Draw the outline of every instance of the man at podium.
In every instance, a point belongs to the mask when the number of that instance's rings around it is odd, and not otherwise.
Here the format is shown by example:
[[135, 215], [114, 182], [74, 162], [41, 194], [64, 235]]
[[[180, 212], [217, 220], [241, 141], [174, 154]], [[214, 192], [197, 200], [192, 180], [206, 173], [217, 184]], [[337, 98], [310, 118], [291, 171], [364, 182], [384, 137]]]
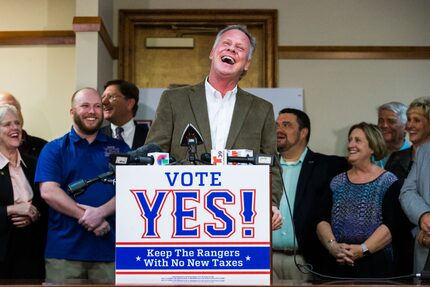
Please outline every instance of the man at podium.
[[[219, 31], [209, 57], [211, 61], [209, 74], [204, 81], [196, 85], [167, 90], [163, 92], [156, 112], [156, 116], [145, 143], [158, 143], [163, 150], [170, 153], [177, 161], [186, 159], [188, 148], [181, 145], [183, 132], [189, 124], [193, 125], [201, 135], [203, 143], [197, 146], [197, 154], [209, 153], [213, 149], [217, 150], [228, 149], [248, 149], [253, 150], [254, 154], [261, 153], [275, 156], [276, 150], [276, 131], [273, 108], [272, 104], [245, 91], [238, 87], [238, 82], [248, 71], [256, 44], [256, 40], [250, 33], [245, 26], [237, 25], [231, 25]], [[275, 164], [271, 169], [272, 187], [272, 229], [278, 229], [282, 224], [282, 219], [278, 207], [282, 189], [279, 165]]]

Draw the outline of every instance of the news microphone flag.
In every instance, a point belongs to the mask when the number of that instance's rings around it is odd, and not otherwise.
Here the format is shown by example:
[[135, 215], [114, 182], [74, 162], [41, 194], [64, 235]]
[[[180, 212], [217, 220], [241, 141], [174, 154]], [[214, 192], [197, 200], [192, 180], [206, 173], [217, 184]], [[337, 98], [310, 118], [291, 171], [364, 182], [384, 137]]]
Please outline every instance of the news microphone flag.
[[227, 163], [227, 158], [226, 151], [225, 149], [223, 150], [211, 150], [211, 164], [214, 165], [226, 165]]
[[211, 150], [211, 164], [214, 165], [243, 165], [247, 163], [230, 163], [227, 161], [227, 157], [252, 157], [253, 155], [253, 150], [243, 149], [238, 149], [228, 150], [225, 149], [221, 150]]
[[152, 153], [148, 153], [148, 156], [152, 156], [154, 159], [154, 164], [152, 165], [157, 165], [161, 166], [165, 165], [169, 165], [169, 153], [158, 152], [154, 152]]

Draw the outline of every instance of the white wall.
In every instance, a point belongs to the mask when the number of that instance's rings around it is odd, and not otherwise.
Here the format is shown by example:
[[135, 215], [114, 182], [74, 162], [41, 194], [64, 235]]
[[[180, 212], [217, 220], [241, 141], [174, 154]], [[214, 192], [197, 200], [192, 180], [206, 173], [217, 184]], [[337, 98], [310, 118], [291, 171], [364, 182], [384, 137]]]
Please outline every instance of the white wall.
[[[208, 0], [113, 0], [113, 22], [106, 21], [108, 28], [113, 25], [113, 41], [117, 45], [118, 31], [118, 9], [277, 9], [279, 14], [279, 45], [306, 45], [373, 46], [430, 46], [430, 16], [430, 1], [424, 0], [405, 1], [401, 0], [243, 0], [222, 0], [212, 1]], [[407, 104], [416, 97], [430, 95], [430, 60], [279, 60], [279, 87], [304, 87], [305, 111], [310, 115], [312, 122], [311, 148], [324, 153], [345, 154], [346, 132], [352, 124], [362, 120], [376, 122], [376, 107], [384, 102], [399, 100]], [[60, 136], [70, 128], [70, 120], [68, 116], [69, 98], [76, 87], [75, 70], [75, 48], [70, 46], [17, 46], [0, 46], [0, 90], [9, 90], [21, 100], [26, 120], [25, 126], [30, 133], [50, 139]], [[72, 21], [75, 14], [75, 0], [0, 0], [0, 30], [72, 30]], [[107, 59], [106, 52], [101, 52], [101, 59]], [[115, 62], [113, 76], [117, 75]], [[107, 77], [105, 70], [102, 77]]]

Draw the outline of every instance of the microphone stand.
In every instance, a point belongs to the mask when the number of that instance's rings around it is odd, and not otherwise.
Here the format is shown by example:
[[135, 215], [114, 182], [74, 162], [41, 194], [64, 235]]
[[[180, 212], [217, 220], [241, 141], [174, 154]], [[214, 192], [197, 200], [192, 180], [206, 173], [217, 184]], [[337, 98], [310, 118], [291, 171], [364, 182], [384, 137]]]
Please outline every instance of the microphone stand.
[[187, 155], [186, 159], [185, 159], [175, 163], [178, 164], [182, 164], [188, 161], [188, 162], [194, 164], [195, 166], [198, 162], [202, 163], [203, 162], [199, 160], [197, 156], [197, 145], [204, 143], [202, 137], [196, 128], [190, 123], [185, 127], [185, 128], [181, 138], [180, 145], [180, 146], [187, 147]]
[[114, 171], [109, 171], [99, 175], [92, 179], [86, 180], [82, 179], [72, 183], [68, 185], [68, 190], [67, 192], [75, 198], [85, 192], [86, 188], [94, 183], [99, 181], [106, 184], [115, 184], [115, 180], [113, 179], [114, 180], [108, 179], [116, 174], [115, 173]]
[[207, 165], [208, 163], [198, 158], [197, 153], [197, 145], [199, 144], [197, 138], [193, 137], [195, 138], [191, 138], [187, 139], [187, 144], [188, 148], [187, 152], [188, 156], [188, 161], [196, 166], [198, 163]]
[[196, 165], [196, 161], [198, 161], [197, 156], [197, 138], [195, 137], [193, 138], [191, 138], [187, 139], [187, 145], [188, 149], [187, 151], [188, 157], [188, 161]]

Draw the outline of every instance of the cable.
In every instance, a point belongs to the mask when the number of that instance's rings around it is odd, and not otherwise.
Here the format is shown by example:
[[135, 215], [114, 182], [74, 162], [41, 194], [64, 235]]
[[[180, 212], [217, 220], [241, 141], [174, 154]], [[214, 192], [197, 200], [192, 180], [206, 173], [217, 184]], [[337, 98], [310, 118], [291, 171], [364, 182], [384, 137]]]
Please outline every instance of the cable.
[[[372, 282], [383, 282], [393, 280], [397, 280], [411, 278], [415, 278], [430, 279], [430, 271], [423, 271], [420, 273], [414, 273], [406, 275], [397, 276], [391, 277], [371, 278], [349, 277], [341, 277], [328, 275], [317, 272], [313, 270], [313, 266], [310, 264], [301, 264], [297, 262], [297, 248], [298, 242], [296, 242], [296, 234], [294, 221], [293, 214], [289, 199], [286, 191], [284, 181], [281, 173], [281, 181], [282, 185], [283, 193], [286, 199], [288, 208], [288, 213], [290, 217], [292, 224], [293, 237], [294, 263], [298, 270], [304, 274], [311, 274], [317, 276], [321, 278], [334, 280], [353, 281], [357, 282], [361, 281]], [[282, 169], [278, 156], [275, 156], [275, 164], [279, 164]]]

